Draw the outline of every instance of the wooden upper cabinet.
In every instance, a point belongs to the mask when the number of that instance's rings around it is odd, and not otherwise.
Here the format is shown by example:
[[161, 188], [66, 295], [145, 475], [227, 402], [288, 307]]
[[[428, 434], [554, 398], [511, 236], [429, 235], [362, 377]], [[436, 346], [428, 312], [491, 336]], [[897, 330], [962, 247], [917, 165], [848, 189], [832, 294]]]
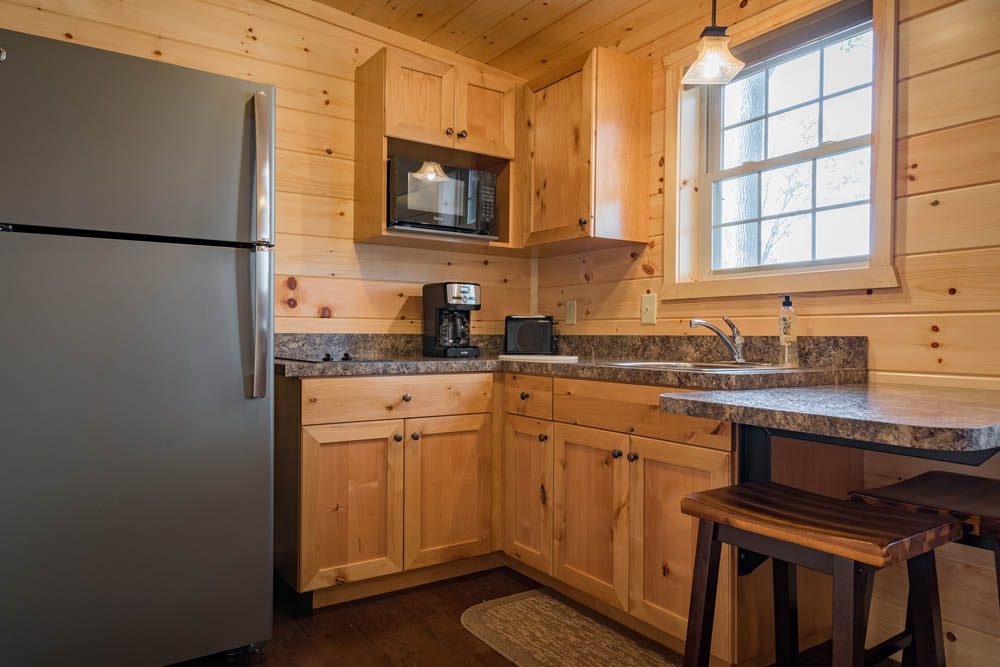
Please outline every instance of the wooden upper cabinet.
[[629, 435], [578, 426], [556, 423], [554, 427], [554, 535], [553, 576], [617, 608], [627, 610], [629, 510], [628, 504], [629, 464], [625, 455], [629, 447]]
[[[685, 638], [694, 561], [698, 520], [680, 512], [681, 501], [688, 493], [728, 485], [731, 479], [731, 455], [727, 452], [632, 435], [630, 439], [630, 478], [629, 511], [630, 520], [629, 609], [630, 614], [678, 638]], [[712, 638], [712, 653], [729, 663], [731, 655], [732, 580], [729, 567], [731, 548], [724, 547], [723, 563], [720, 568], [715, 627]]]
[[454, 148], [476, 153], [509, 158], [514, 157], [515, 111], [516, 85], [510, 80], [466, 67], [460, 67], [456, 69], [454, 128], [455, 132]]
[[406, 419], [404, 503], [405, 508], [404, 547], [404, 570], [488, 553], [491, 549], [491, 501], [492, 497], [491, 456], [491, 414]]
[[300, 530], [298, 591], [302, 592], [397, 572], [403, 570], [403, 419], [371, 422], [303, 427], [301, 437]]
[[356, 84], [363, 87], [383, 85], [384, 136], [509, 159], [514, 157], [516, 80], [482, 71], [472, 66], [454, 65], [401, 50], [387, 48], [378, 52], [357, 71]]
[[403, 51], [387, 50], [386, 63], [385, 135], [448, 147], [454, 147], [455, 127], [455, 102], [456, 68], [452, 65]]
[[505, 552], [526, 564], [548, 574], [552, 573], [553, 503], [553, 422], [507, 414], [504, 427], [505, 472]]
[[530, 165], [531, 204], [525, 230], [525, 246], [535, 246], [591, 238], [622, 242], [648, 242], [648, 171], [651, 115], [650, 64], [605, 48], [595, 48], [581, 61], [528, 83], [525, 118]]

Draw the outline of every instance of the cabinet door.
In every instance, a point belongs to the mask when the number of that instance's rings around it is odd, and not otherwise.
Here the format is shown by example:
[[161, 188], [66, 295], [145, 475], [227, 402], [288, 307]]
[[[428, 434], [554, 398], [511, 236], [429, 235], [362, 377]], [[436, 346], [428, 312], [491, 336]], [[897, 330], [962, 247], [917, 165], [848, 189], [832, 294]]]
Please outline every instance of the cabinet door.
[[511, 556], [550, 575], [552, 571], [552, 548], [553, 526], [552, 522], [553, 426], [552, 422], [507, 414], [505, 424], [505, 551]]
[[628, 492], [629, 465], [623, 453], [628, 450], [629, 436], [602, 430], [556, 423], [554, 443], [554, 541], [553, 574], [557, 578], [618, 608], [627, 609], [628, 536], [629, 522]]
[[299, 592], [402, 571], [403, 564], [403, 420], [384, 421], [303, 427], [302, 432]]
[[[731, 458], [727, 452], [631, 435], [630, 490], [630, 520], [629, 613], [679, 638], [685, 638], [698, 519], [680, 513], [681, 500], [689, 493], [726, 485], [731, 481]], [[724, 546], [717, 600], [712, 652], [728, 662], [730, 657], [731, 601], [732, 597], [729, 548]]]
[[390, 49], [387, 56], [385, 109], [386, 117], [385, 135], [416, 141], [450, 147], [454, 145], [455, 68], [451, 65], [405, 52]]
[[582, 70], [552, 84], [528, 94], [528, 115], [530, 123], [531, 183], [531, 209], [525, 245], [529, 246], [591, 236], [594, 224], [592, 213], [592, 187], [594, 95], [594, 70], [591, 57]]
[[486, 414], [406, 420], [404, 501], [405, 507], [404, 570], [487, 553], [491, 548], [491, 416]]
[[455, 148], [477, 153], [509, 158], [514, 157], [514, 117], [516, 86], [511, 80], [461, 66], [456, 73], [455, 108]]

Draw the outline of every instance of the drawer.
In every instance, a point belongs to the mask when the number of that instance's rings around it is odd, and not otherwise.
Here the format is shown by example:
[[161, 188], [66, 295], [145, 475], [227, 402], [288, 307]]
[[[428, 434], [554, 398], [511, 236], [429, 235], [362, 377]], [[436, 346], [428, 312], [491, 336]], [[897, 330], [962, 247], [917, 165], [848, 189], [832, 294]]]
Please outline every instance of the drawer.
[[555, 378], [553, 387], [553, 419], [557, 421], [713, 448], [728, 451], [732, 450], [732, 426], [729, 422], [663, 413], [659, 406], [659, 395], [671, 391], [686, 391], [681, 389], [559, 378]]
[[552, 400], [553, 378], [515, 374], [504, 374], [504, 410], [509, 413], [549, 420], [552, 419]]
[[395, 419], [492, 412], [493, 377], [491, 373], [447, 375], [355, 377], [341, 378], [310, 378], [302, 380], [302, 425], [387, 419]]

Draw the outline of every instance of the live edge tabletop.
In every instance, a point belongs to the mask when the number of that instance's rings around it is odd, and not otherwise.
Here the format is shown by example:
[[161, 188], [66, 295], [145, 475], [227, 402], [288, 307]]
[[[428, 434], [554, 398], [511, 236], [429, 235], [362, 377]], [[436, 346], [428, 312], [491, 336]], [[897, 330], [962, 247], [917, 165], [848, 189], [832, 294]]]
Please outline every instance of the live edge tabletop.
[[887, 448], [899, 454], [981, 464], [1000, 447], [1000, 391], [896, 384], [835, 385], [747, 390], [662, 394], [661, 407], [665, 412], [730, 421], [737, 424], [766, 429], [773, 435], [815, 436], [817, 440], [875, 449]]

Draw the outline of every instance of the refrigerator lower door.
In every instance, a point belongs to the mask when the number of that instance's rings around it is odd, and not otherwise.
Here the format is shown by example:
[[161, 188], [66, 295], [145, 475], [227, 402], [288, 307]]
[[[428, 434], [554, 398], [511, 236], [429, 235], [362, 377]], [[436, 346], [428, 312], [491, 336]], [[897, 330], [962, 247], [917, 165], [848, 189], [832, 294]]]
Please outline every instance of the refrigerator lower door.
[[254, 338], [250, 251], [241, 249], [12, 233], [0, 233], [0, 311], [4, 320], [0, 330], [0, 527], [0, 566], [5, 574], [0, 603], [0, 657], [10, 665], [161, 665], [266, 640], [271, 632], [272, 542], [272, 373], [268, 373], [266, 399], [251, 399]]

